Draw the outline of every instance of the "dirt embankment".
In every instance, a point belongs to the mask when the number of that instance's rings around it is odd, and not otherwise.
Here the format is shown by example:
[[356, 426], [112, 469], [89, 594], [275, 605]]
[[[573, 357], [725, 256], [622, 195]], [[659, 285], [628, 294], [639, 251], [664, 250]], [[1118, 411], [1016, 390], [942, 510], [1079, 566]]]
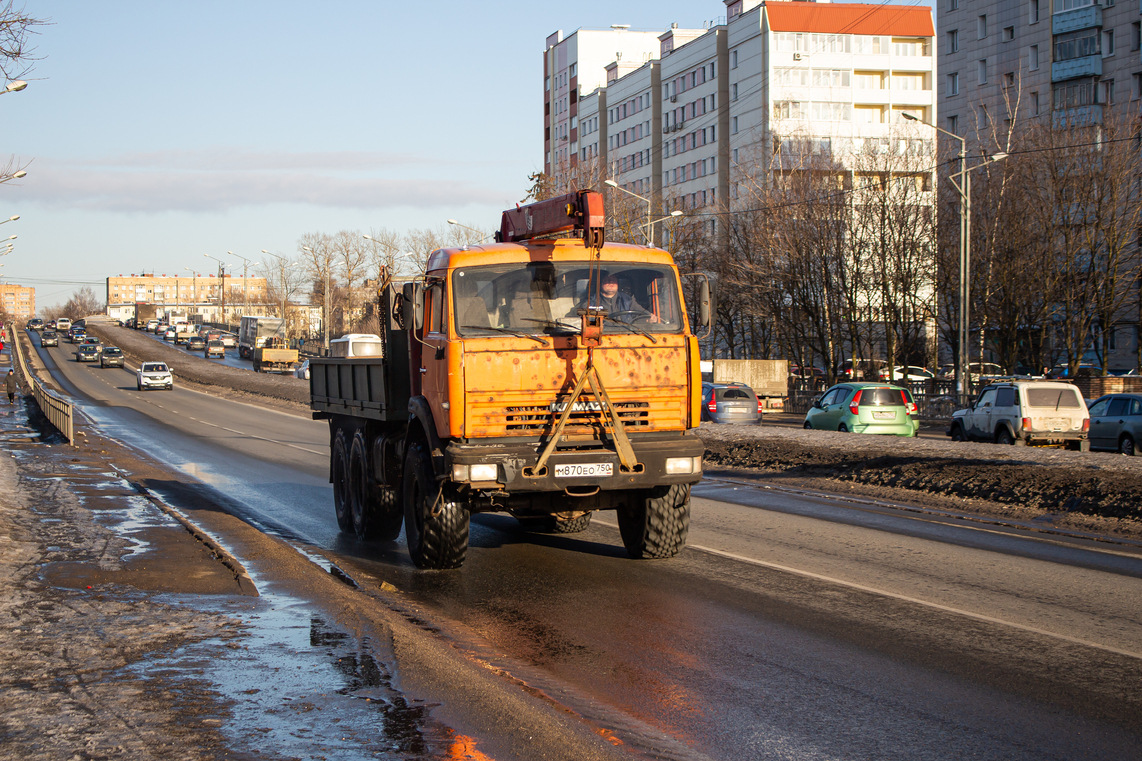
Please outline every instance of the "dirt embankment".
[[1025, 519], [1062, 514], [1069, 516], [1068, 524], [1094, 530], [1142, 536], [1142, 458], [1130, 458], [1112, 453], [1081, 453], [1052, 448], [1021, 448], [982, 443], [959, 443], [929, 439], [900, 439], [760, 426], [703, 425], [700, 431], [707, 448], [707, 468], [743, 468], [793, 479], [805, 479], [848, 489], [859, 487], [881, 496], [907, 501], [917, 499], [969, 511], [1009, 514], [1015, 510]]

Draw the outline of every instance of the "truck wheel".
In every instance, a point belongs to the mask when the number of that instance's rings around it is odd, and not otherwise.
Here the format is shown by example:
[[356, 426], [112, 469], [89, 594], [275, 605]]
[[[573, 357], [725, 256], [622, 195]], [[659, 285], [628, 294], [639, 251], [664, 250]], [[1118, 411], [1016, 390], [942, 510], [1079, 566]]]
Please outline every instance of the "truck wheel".
[[690, 485], [677, 485], [656, 487], [633, 497], [626, 506], [619, 509], [617, 517], [622, 540], [629, 555], [634, 559], [667, 558], [675, 556], [685, 544], [690, 516]]
[[350, 510], [352, 529], [359, 539], [391, 541], [399, 535], [403, 517], [398, 507], [395, 491], [380, 486], [370, 477], [367, 454], [368, 449], [365, 433], [359, 430], [354, 436], [350, 447], [349, 460]]
[[335, 434], [332, 446], [331, 461], [331, 474], [333, 482], [334, 506], [338, 526], [341, 531], [347, 532], [352, 530], [351, 497], [349, 485], [349, 448], [345, 431], [339, 428]]
[[430, 457], [423, 443], [417, 442], [410, 447], [405, 460], [403, 497], [406, 540], [410, 556], [417, 567], [428, 569], [458, 569], [465, 560], [469, 537], [469, 514], [463, 503], [459, 502], [446, 485], [442, 491], [435, 478]]

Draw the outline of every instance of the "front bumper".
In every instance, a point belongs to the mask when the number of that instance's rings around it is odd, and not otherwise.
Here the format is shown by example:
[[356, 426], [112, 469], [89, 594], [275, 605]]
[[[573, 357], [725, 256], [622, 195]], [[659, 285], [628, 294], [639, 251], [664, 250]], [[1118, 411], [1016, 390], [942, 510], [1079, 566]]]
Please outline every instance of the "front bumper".
[[[593, 490], [607, 491], [648, 488], [661, 485], [697, 483], [702, 478], [701, 461], [706, 447], [695, 433], [680, 434], [651, 438], [632, 438], [631, 443], [638, 464], [630, 471], [622, 471], [617, 451], [600, 446], [556, 448], [541, 471], [533, 471], [543, 447], [535, 442], [450, 442], [445, 449], [445, 465], [447, 475], [473, 471], [473, 466], [495, 466], [495, 479], [475, 480], [468, 478], [453, 479], [475, 490], [513, 492], [555, 492]], [[586, 471], [601, 464], [610, 464], [611, 475], [577, 475], [555, 476], [559, 465], [583, 466], [573, 470]], [[690, 457], [693, 466], [689, 472], [667, 473], [667, 459], [676, 465]]]
[[173, 385], [173, 379], [170, 377], [151, 377], [143, 376], [139, 382], [145, 388], [166, 388]]

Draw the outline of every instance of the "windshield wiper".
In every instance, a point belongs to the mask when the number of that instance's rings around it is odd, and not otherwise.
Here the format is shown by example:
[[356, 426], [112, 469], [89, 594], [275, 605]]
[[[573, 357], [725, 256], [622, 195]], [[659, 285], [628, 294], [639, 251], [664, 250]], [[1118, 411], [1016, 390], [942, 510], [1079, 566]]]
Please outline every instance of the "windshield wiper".
[[651, 340], [651, 342], [656, 344], [657, 340], [648, 332], [630, 323], [618, 319], [607, 314], [606, 318], [608, 322], [614, 323], [623, 326], [630, 330]]
[[549, 320], [541, 318], [532, 318], [525, 317], [521, 318], [517, 318], [523, 321], [534, 322], [548, 328], [554, 328], [574, 333], [578, 332], [577, 326], [569, 325], [558, 320]]
[[546, 346], [548, 341], [537, 336], [529, 334], [525, 332], [506, 328], [489, 326], [485, 325], [481, 326], [473, 325], [462, 325], [459, 329], [486, 330], [495, 331], [508, 334], [522, 338], [528, 338]]

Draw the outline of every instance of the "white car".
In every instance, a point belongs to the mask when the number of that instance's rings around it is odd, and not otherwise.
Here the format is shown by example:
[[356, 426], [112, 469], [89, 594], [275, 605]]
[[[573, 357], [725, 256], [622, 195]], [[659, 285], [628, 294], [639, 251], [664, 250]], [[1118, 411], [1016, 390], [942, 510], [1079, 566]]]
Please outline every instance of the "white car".
[[309, 380], [310, 378], [310, 361], [307, 359], [295, 369], [295, 376], [300, 379]]
[[137, 387], [139, 391], [152, 388], [164, 388], [169, 390], [173, 388], [173, 375], [170, 368], [163, 362], [142, 362], [137, 373]]

